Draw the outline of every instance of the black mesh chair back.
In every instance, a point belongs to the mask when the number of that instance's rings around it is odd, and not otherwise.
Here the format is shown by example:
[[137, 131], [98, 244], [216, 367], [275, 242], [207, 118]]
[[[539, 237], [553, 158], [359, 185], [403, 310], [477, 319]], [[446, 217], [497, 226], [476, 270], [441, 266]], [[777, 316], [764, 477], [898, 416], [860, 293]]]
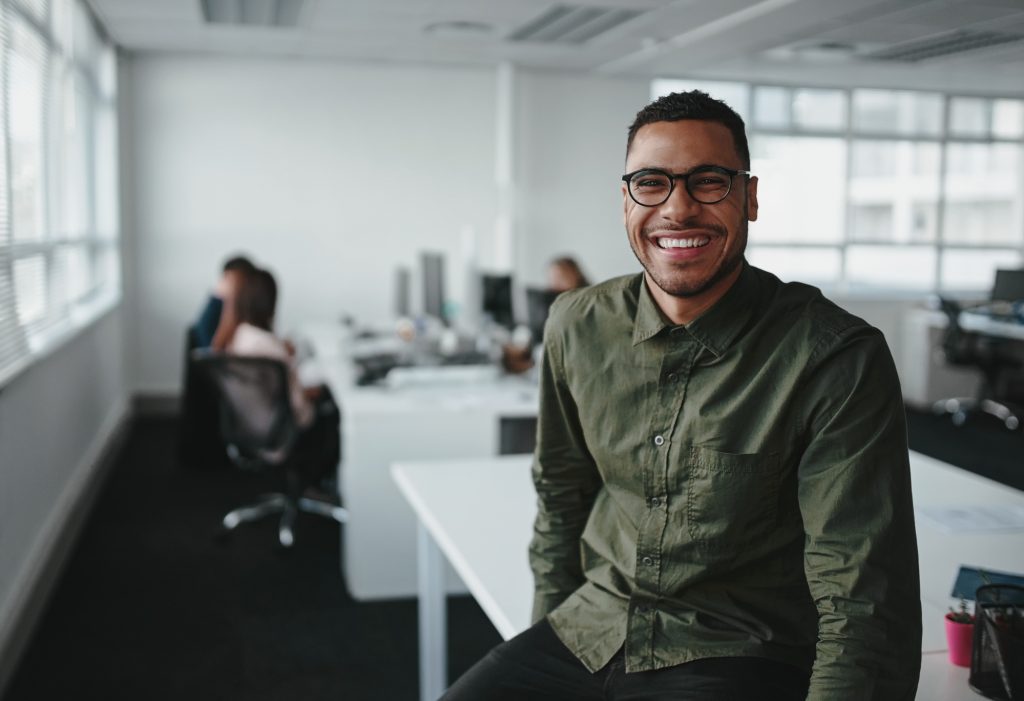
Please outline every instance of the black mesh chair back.
[[280, 469], [285, 479], [285, 491], [264, 495], [258, 502], [237, 508], [225, 515], [221, 523], [227, 532], [242, 524], [274, 514], [281, 514], [278, 532], [281, 545], [289, 548], [293, 542], [293, 525], [299, 511], [326, 517], [342, 524], [347, 518], [347, 511], [335, 502], [303, 496], [303, 485], [293, 449], [299, 436], [299, 429], [291, 406], [288, 367], [283, 361], [271, 358], [235, 356], [207, 351], [194, 351], [193, 358], [196, 367], [209, 377], [219, 393], [221, 431], [228, 446], [228, 454], [237, 465], [248, 469], [274, 467]]
[[237, 462], [239, 457], [249, 461], [281, 462], [289, 454], [298, 432], [290, 401], [287, 366], [279, 359], [198, 353], [197, 362], [218, 388], [220, 397], [220, 418], [221, 432], [225, 441], [237, 455], [233, 455]]
[[965, 332], [960, 325], [959, 316], [963, 308], [957, 301], [940, 297], [938, 300], [939, 308], [947, 316], [947, 324], [942, 339], [942, 349], [946, 362], [955, 365], [974, 365], [978, 360], [978, 356], [975, 335]]

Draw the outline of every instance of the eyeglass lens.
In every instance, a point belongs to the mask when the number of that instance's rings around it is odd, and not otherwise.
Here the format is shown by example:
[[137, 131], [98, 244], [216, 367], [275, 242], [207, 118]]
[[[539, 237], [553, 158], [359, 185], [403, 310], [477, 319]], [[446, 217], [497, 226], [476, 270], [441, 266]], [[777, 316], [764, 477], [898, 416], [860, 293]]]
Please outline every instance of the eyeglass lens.
[[[630, 192], [634, 200], [641, 205], [652, 206], [660, 205], [668, 199], [673, 188], [673, 179], [669, 174], [658, 171], [647, 171], [636, 174], [629, 182]], [[731, 179], [729, 175], [711, 170], [703, 170], [688, 174], [684, 181], [686, 190], [694, 200], [707, 204], [719, 202], [729, 194], [731, 187]]]

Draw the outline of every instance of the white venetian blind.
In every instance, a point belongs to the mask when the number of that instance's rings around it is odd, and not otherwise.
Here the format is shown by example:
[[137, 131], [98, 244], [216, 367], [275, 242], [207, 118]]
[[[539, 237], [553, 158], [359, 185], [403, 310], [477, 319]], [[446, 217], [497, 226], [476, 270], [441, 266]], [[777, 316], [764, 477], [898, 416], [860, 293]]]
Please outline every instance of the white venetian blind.
[[0, 0], [0, 212], [0, 386], [42, 353], [116, 303], [120, 295], [119, 234], [116, 162], [116, 64], [114, 46], [105, 38], [82, 0]]

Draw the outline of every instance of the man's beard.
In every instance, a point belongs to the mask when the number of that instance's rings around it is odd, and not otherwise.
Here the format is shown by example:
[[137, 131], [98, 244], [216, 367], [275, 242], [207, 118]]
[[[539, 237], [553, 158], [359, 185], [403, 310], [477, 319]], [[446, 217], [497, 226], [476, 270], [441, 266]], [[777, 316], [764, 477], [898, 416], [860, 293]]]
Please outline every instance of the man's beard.
[[[661, 289], [672, 296], [686, 298], [700, 295], [734, 272], [744, 261], [748, 224], [745, 216], [739, 228], [735, 233], [737, 239], [742, 239], [743, 245], [728, 257], [722, 260], [721, 265], [705, 280], [687, 280], [684, 275], [677, 279], [671, 276], [672, 270], [668, 271], [668, 275], [660, 273], [654, 265], [649, 265], [642, 257], [630, 238], [632, 250], [651, 280]], [[716, 225], [699, 225], [695, 222], [686, 222], [680, 230], [691, 227], [708, 229], [715, 232], [715, 236], [726, 238], [726, 230]], [[651, 230], [643, 230], [640, 235], [646, 240]], [[658, 231], [671, 231], [671, 229], [658, 229]]]

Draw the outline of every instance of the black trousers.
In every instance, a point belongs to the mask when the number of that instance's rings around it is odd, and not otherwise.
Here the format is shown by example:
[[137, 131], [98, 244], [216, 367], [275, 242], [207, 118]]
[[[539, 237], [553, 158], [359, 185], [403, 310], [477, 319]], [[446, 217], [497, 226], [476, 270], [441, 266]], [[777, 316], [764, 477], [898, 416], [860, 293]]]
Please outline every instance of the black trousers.
[[542, 621], [514, 638], [499, 645], [455, 682], [442, 699], [449, 701], [803, 701], [807, 694], [809, 673], [796, 667], [766, 659], [749, 657], [705, 659], [659, 670], [625, 674], [623, 653], [621, 649], [607, 665], [593, 674], [562, 644], [546, 621]]

